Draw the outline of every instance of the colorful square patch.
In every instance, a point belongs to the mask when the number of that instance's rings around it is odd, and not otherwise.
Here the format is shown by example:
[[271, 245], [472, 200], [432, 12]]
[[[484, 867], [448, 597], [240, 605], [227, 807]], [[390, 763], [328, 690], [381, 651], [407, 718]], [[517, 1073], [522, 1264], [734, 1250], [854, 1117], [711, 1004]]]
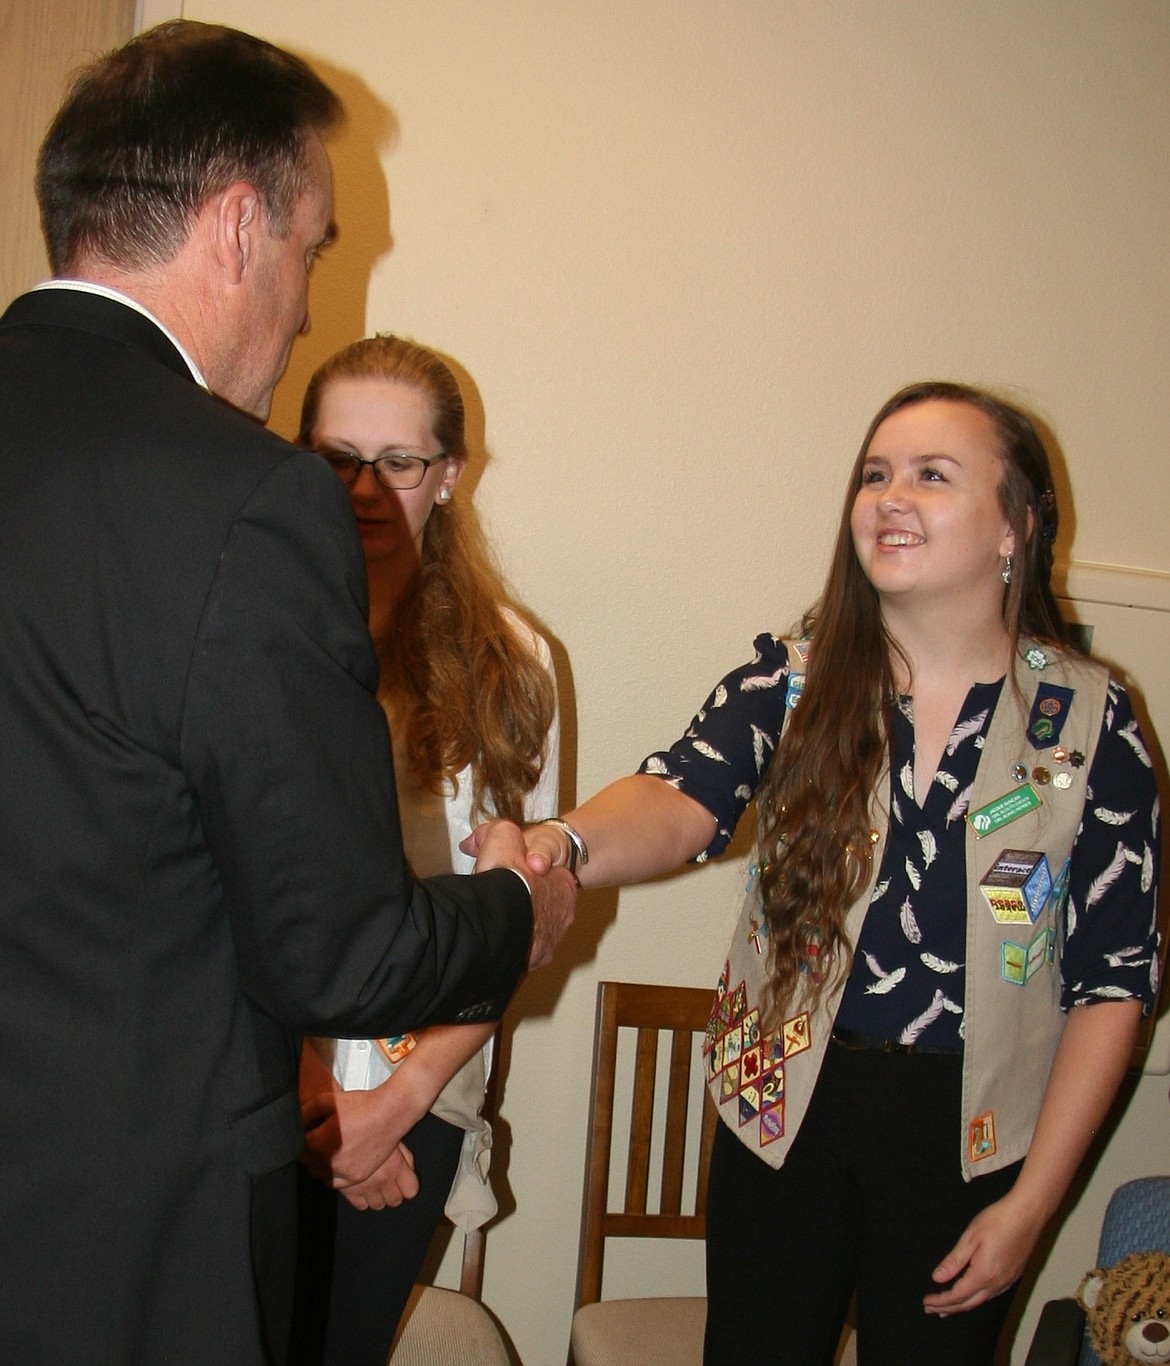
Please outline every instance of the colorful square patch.
[[782, 1032], [784, 1057], [789, 1058], [809, 1048], [811, 1043], [810, 1022], [808, 1012], [803, 1012], [797, 1016], [784, 1022]]
[[969, 1159], [973, 1163], [995, 1155], [996, 1145], [994, 1113], [989, 1111], [974, 1118], [969, 1125]]

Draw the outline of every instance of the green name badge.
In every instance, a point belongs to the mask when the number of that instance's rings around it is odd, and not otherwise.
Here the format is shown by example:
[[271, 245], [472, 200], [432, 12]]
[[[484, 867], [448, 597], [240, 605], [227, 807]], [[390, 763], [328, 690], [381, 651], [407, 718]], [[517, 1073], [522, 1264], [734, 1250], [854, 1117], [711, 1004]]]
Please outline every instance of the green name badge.
[[980, 808], [967, 814], [967, 819], [977, 838], [984, 838], [1040, 806], [1041, 800], [1031, 783], [1025, 783]]

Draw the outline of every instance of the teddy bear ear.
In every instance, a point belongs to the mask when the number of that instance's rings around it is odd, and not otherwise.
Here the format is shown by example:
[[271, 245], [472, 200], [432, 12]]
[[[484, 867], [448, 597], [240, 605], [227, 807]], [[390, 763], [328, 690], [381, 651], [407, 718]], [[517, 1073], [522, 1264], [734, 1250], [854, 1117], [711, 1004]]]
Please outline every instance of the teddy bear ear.
[[1077, 1292], [1077, 1298], [1084, 1309], [1091, 1311], [1095, 1306], [1105, 1282], [1105, 1272], [1098, 1268], [1086, 1274]]

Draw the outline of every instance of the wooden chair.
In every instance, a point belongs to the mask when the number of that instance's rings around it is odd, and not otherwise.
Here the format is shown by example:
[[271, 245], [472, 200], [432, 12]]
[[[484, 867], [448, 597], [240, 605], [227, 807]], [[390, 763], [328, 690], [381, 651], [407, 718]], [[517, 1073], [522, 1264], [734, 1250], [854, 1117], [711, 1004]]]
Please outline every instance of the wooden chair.
[[[479, 1298], [482, 1282], [482, 1229], [466, 1236], [460, 1291], [433, 1286], [418, 1287], [409, 1304], [386, 1366], [513, 1366], [513, 1358], [494, 1318]], [[480, 1251], [469, 1255], [468, 1247], [478, 1236]]]
[[[636, 1359], [640, 1365], [700, 1363], [707, 1302], [701, 1297], [601, 1300], [605, 1242], [611, 1237], [702, 1239], [705, 1235], [705, 1205], [710, 1149], [717, 1117], [706, 1095], [702, 1065], [692, 1067], [696, 1035], [704, 1034], [713, 1002], [710, 989], [599, 982], [577, 1296], [571, 1336], [571, 1354], [576, 1366], [607, 1366]], [[619, 1030], [636, 1029], [624, 1195], [620, 1210], [608, 1208]], [[665, 1106], [655, 1106], [660, 1030], [671, 1035], [669, 1061], [663, 1071], [666, 1090]], [[687, 1163], [687, 1112], [695, 1106], [703, 1106], [697, 1153]], [[661, 1176], [657, 1181], [657, 1212], [650, 1208], [651, 1151], [662, 1151]], [[661, 1116], [661, 1139], [655, 1132], [655, 1121]]]
[[[486, 1225], [463, 1235], [464, 1240], [458, 1291], [432, 1285], [416, 1286], [407, 1306], [386, 1366], [514, 1366], [515, 1359], [492, 1313], [482, 1304]], [[494, 1116], [497, 1072], [494, 1067], [489, 1078], [484, 1110], [490, 1119]]]

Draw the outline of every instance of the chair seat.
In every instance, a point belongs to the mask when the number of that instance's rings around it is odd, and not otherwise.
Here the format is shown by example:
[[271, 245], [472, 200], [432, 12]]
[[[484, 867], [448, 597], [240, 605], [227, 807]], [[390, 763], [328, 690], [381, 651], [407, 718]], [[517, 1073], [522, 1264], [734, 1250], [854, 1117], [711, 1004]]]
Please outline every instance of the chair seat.
[[402, 1327], [387, 1366], [511, 1366], [511, 1358], [494, 1319], [482, 1303], [456, 1291], [428, 1286], [419, 1295]]
[[575, 1366], [700, 1366], [706, 1314], [706, 1299], [699, 1297], [676, 1297], [606, 1300], [582, 1306], [574, 1315], [571, 1333], [572, 1356]]

